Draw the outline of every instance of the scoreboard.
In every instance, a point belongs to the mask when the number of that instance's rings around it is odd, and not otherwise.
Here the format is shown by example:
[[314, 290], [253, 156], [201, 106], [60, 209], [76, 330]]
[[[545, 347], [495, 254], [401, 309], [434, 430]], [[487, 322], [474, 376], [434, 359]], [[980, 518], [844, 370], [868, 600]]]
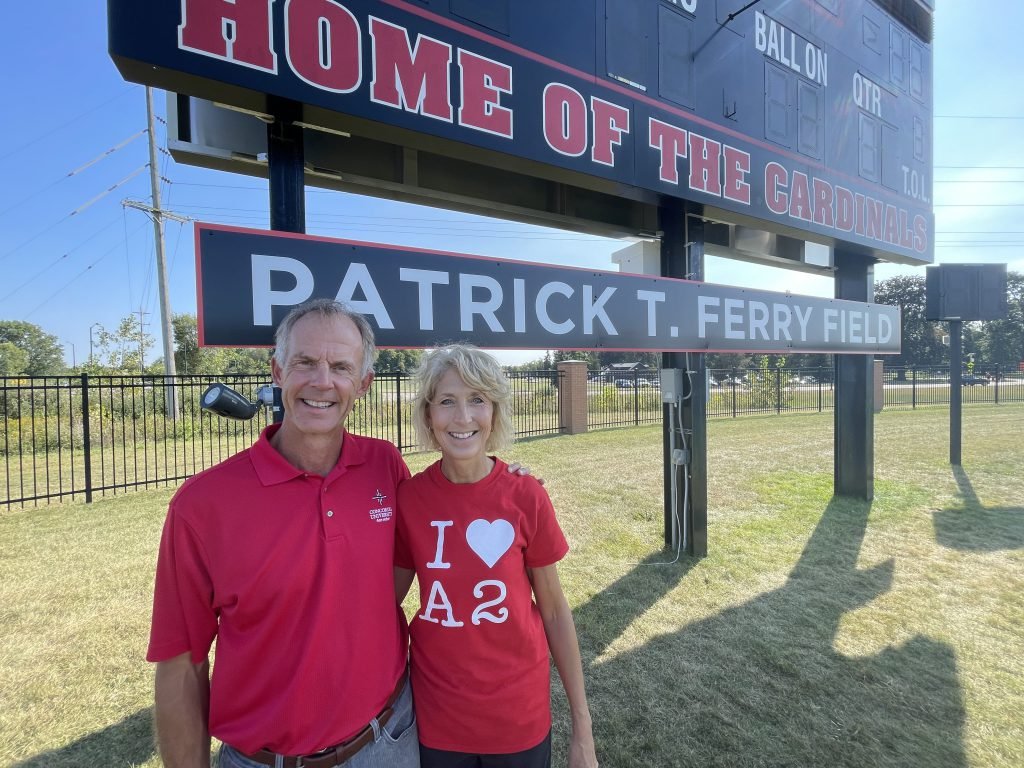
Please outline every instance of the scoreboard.
[[[196, 98], [178, 101], [202, 112], [204, 100], [266, 117], [280, 98], [300, 105], [298, 120], [321, 138], [309, 142], [309, 171], [379, 194], [508, 211], [532, 209], [609, 224], [637, 235], [651, 228], [651, 212], [665, 196], [689, 200], [707, 221], [776, 237], [846, 248], [887, 260], [919, 265], [933, 262], [931, 0], [286, 0], [108, 0], [111, 55], [124, 77]], [[194, 142], [204, 127], [185, 108], [179, 139]], [[246, 155], [227, 146], [223, 159]]]

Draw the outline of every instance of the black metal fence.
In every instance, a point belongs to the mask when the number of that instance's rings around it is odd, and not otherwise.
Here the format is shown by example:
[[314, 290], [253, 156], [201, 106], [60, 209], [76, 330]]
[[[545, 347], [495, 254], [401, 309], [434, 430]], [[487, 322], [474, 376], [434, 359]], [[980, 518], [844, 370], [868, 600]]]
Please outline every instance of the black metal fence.
[[[920, 368], [885, 368], [883, 375], [884, 408], [907, 409], [950, 403], [950, 369]], [[983, 403], [1003, 403], [1024, 402], [1024, 371], [1004, 372], [998, 369], [961, 372], [962, 403], [966, 404]]]
[[[137, 489], [171, 486], [251, 445], [268, 422], [269, 412], [263, 412], [250, 421], [235, 421], [212, 415], [200, 408], [202, 392], [216, 380], [254, 401], [257, 388], [270, 382], [263, 376], [84, 376], [69, 377], [0, 378], [0, 506], [36, 504], [65, 499], [91, 500], [96, 496], [114, 495]], [[352, 432], [389, 440], [406, 452], [417, 448], [411, 417], [414, 389], [405, 373], [378, 373], [369, 393], [357, 403], [345, 424]], [[560, 433], [558, 371], [539, 371], [528, 373], [508, 373], [513, 394], [513, 421], [518, 437]]]
[[633, 371], [612, 374], [601, 372], [591, 373], [587, 380], [588, 429], [661, 422], [663, 411], [660, 389], [660, 379], [657, 371]]
[[[35, 504], [64, 499], [92, 500], [95, 495], [114, 495], [136, 489], [173, 485], [252, 444], [269, 418], [267, 412], [246, 423], [210, 415], [200, 408], [201, 393], [216, 379], [251, 399], [268, 378], [261, 376], [179, 376], [167, 381], [163, 376], [84, 376], [0, 379], [0, 506]], [[830, 411], [834, 408], [833, 369], [709, 369], [707, 417]], [[624, 373], [593, 372], [587, 382], [588, 429], [662, 422], [663, 413], [658, 371], [636, 371]], [[404, 373], [378, 373], [369, 394], [358, 401], [346, 425], [353, 432], [389, 440], [403, 451], [418, 449], [411, 419], [413, 385]], [[514, 423], [518, 437], [560, 434], [560, 373], [549, 371], [508, 372], [513, 394]], [[886, 368], [883, 375], [883, 409], [908, 409], [948, 404], [950, 399], [949, 370]], [[1024, 373], [992, 371], [964, 373], [962, 391], [964, 404], [1024, 402]], [[178, 417], [168, 418], [168, 398], [173, 393]]]

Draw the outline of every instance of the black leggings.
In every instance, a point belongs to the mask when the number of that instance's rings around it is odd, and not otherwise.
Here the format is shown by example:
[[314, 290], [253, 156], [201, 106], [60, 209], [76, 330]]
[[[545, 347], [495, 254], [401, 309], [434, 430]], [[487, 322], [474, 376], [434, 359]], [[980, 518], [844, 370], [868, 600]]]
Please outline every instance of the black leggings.
[[551, 736], [550, 731], [543, 741], [533, 748], [520, 752], [504, 754], [477, 754], [433, 749], [420, 744], [420, 768], [551, 768]]

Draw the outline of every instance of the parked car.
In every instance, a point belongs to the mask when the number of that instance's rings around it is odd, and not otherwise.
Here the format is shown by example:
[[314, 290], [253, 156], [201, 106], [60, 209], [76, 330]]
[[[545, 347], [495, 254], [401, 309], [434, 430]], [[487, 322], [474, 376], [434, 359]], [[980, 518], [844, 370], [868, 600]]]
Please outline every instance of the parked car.
[[614, 380], [614, 386], [618, 388], [633, 388], [634, 384], [632, 380], [619, 378]]
[[986, 377], [973, 374], [962, 374], [961, 379], [961, 384], [969, 386], [980, 385], [986, 386], [990, 383]]

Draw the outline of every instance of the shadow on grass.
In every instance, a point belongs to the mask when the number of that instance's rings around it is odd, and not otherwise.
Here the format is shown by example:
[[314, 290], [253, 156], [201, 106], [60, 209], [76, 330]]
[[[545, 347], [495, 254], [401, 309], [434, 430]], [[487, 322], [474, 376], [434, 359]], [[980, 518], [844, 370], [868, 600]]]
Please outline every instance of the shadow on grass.
[[950, 647], [923, 637], [858, 658], [835, 652], [834, 645], [844, 614], [862, 607], [891, 588], [894, 564], [890, 561], [862, 571], [856, 565], [871, 505], [844, 499], [832, 499], [784, 586], [607, 659], [599, 658], [624, 629], [677, 585], [691, 581], [694, 593], [701, 585], [685, 578], [692, 564], [682, 563], [670, 569], [638, 567], [582, 607], [576, 613], [592, 702], [599, 757], [606, 768], [642, 765], [661, 766], [938, 766], [959, 768], [967, 766], [962, 739], [965, 715], [954, 654]]
[[15, 763], [13, 768], [84, 768], [88, 766], [105, 766], [111, 768], [127, 768], [145, 763], [155, 755], [151, 708], [145, 708], [111, 726], [89, 734], [65, 747], [39, 754], [22, 762]]
[[967, 474], [962, 467], [954, 466], [952, 470], [964, 505], [960, 508], [940, 510], [933, 515], [937, 543], [948, 548], [969, 551], [993, 551], [1024, 548], [1024, 507], [985, 507], [978, 498]]

